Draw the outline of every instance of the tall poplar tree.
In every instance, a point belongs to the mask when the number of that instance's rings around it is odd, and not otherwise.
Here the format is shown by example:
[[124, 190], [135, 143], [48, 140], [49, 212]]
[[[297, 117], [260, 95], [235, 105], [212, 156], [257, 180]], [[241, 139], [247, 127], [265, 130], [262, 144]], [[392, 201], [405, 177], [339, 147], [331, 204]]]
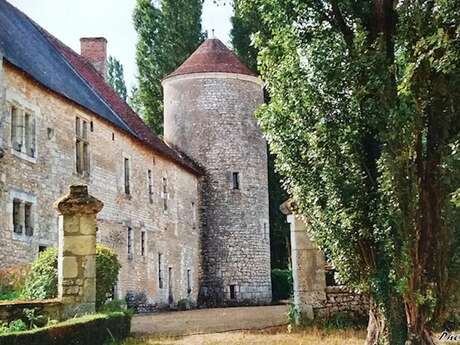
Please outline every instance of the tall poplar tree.
[[202, 31], [201, 20], [203, 0], [162, 0], [155, 2], [148, 0], [137, 0], [133, 18], [138, 37], [136, 56], [138, 71], [138, 86], [136, 93], [132, 96], [134, 104], [142, 104], [142, 114], [148, 125], [158, 134], [162, 134], [163, 128], [163, 93], [160, 80], [176, 69], [199, 45], [203, 41], [205, 36]]
[[120, 61], [110, 55], [108, 59], [107, 70], [107, 80], [108, 82], [122, 99], [126, 101], [127, 99], [127, 90], [125, 81], [124, 77], [123, 66]]
[[271, 102], [261, 108], [258, 115], [288, 189], [317, 242], [333, 260], [343, 282], [369, 295], [371, 300], [367, 344], [416, 345], [434, 344], [431, 331], [444, 319], [459, 293], [460, 267], [460, 208], [456, 207], [460, 182], [460, 155], [458, 149], [460, 132], [460, 0], [425, 0], [305, 1], [241, 0], [247, 15], [255, 11], [270, 32], [269, 38], [261, 34], [256, 40], [259, 51], [259, 70], [267, 84]]
[[[289, 267], [290, 263], [290, 228], [285, 216], [280, 210], [280, 205], [288, 198], [288, 194], [283, 189], [280, 175], [275, 170], [275, 156], [269, 153], [268, 160], [269, 206], [270, 224], [270, 236], [271, 264], [272, 268], [277, 268], [284, 269]], [[234, 0], [233, 5], [234, 13], [231, 19], [232, 24], [231, 35], [231, 40], [234, 51], [243, 62], [253, 71], [258, 73], [257, 66], [257, 60], [258, 50], [253, 43], [252, 40], [255, 33], [269, 35], [269, 32], [264, 27], [258, 12], [254, 11], [247, 13], [243, 12], [241, 6], [242, 0]], [[269, 102], [269, 97], [266, 97], [265, 101]]]

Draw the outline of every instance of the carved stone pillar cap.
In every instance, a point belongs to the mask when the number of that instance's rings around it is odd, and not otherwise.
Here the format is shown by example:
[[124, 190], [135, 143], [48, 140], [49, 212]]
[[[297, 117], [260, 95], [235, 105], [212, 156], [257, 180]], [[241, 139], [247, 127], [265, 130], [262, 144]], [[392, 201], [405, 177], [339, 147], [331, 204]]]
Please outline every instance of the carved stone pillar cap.
[[70, 192], [66, 195], [57, 200], [54, 204], [54, 206], [62, 215], [83, 214], [96, 214], [101, 211], [104, 205], [101, 201], [95, 198], [88, 194], [88, 187], [85, 185], [71, 185], [70, 188]]
[[295, 201], [293, 199], [289, 199], [280, 205], [280, 210], [283, 214], [288, 215], [290, 215], [296, 212], [297, 208]]

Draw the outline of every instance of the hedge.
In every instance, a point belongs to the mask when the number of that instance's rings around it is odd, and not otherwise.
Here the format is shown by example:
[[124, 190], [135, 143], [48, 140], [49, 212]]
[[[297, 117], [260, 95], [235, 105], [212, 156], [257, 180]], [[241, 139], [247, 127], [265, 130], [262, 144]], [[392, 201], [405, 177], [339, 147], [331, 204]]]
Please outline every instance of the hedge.
[[111, 340], [121, 340], [127, 337], [130, 332], [130, 328], [131, 316], [126, 313], [120, 312], [115, 312], [110, 314], [94, 314], [72, 319], [50, 326], [22, 332], [0, 335], [0, 345], [91, 345], [102, 345]]
[[278, 301], [284, 299], [289, 299], [293, 292], [293, 288], [292, 271], [285, 269], [274, 269], [271, 271], [272, 289], [272, 297], [273, 301]]

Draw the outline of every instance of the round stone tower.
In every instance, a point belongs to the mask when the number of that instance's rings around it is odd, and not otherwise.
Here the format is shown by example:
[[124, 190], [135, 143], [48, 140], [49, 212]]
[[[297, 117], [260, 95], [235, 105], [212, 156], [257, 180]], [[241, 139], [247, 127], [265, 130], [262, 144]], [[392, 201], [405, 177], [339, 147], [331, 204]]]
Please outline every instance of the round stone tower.
[[206, 172], [201, 187], [202, 255], [202, 275], [200, 291], [200, 303], [210, 306], [252, 304], [263, 304], [271, 302], [270, 253], [267, 160], [266, 143], [257, 124], [254, 113], [258, 105], [263, 104], [263, 83], [218, 39], [208, 39], [174, 72], [163, 80], [164, 96], [164, 137], [166, 141], [185, 153], [203, 167]]

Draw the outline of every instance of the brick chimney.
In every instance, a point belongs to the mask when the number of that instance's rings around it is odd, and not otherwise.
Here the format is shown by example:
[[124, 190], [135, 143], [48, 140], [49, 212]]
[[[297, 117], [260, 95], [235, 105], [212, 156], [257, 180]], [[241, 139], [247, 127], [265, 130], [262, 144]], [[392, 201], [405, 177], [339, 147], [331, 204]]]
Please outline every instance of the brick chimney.
[[89, 60], [96, 69], [104, 78], [106, 77], [107, 63], [107, 40], [103, 37], [85, 37], [80, 39], [81, 50], [80, 55]]

